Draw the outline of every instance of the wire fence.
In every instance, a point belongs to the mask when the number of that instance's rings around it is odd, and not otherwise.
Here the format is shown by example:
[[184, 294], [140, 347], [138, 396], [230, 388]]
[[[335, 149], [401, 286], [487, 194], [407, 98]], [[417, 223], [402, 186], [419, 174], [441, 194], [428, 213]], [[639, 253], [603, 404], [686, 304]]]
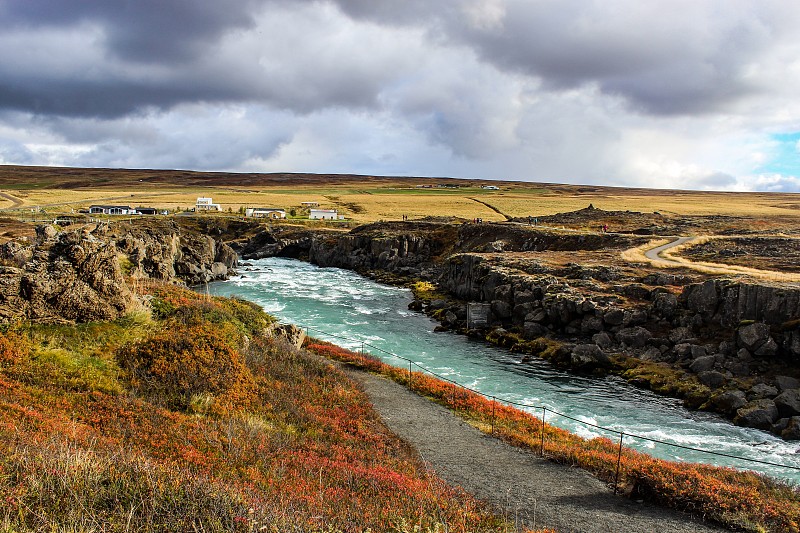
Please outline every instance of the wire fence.
[[[361, 344], [361, 352], [366, 353], [366, 349], [374, 350], [388, 356], [407, 362], [409, 375], [409, 386], [411, 383], [413, 366], [421, 372], [492, 401], [541, 413], [542, 426], [540, 452], [544, 456], [544, 424], [549, 413], [552, 417], [561, 417], [579, 424], [619, 436], [619, 445], [617, 463], [617, 471], [614, 485], [616, 494], [624, 438], [630, 438], [661, 445], [717, 457], [723, 457], [734, 460], [798, 472], [800, 472], [800, 466], [787, 465], [779, 463], [693, 447], [636, 434], [594, 424], [557, 411], [542, 405], [524, 403], [486, 394], [428, 369], [411, 359], [383, 349], [367, 342], [330, 333], [311, 326], [300, 326], [306, 330], [307, 335], [311, 331], [325, 335], [331, 338]], [[494, 434], [494, 408], [491, 417], [491, 433]]]

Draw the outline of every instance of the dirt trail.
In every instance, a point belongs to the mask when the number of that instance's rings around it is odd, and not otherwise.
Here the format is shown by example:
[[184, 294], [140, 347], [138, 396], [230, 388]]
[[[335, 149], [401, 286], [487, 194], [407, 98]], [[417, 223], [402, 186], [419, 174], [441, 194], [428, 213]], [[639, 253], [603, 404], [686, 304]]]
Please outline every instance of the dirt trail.
[[665, 263], [669, 265], [681, 267], [685, 265], [677, 261], [663, 257], [659, 254], [667, 250], [684, 244], [694, 239], [691, 237], [678, 237], [675, 241], [650, 249], [645, 252], [645, 256], [652, 261], [658, 263]]
[[24, 202], [19, 198], [15, 196], [5, 192], [0, 192], [0, 197], [4, 198], [12, 202], [12, 206], [8, 208], [4, 208], [3, 210], [8, 209], [15, 209], [23, 206]]
[[644, 503], [637, 503], [614, 494], [607, 486], [583, 470], [556, 464], [482, 433], [444, 408], [385, 378], [346, 367], [345, 372], [363, 386], [375, 408], [390, 429], [417, 449], [423, 459], [445, 480], [490, 503], [518, 527], [551, 528], [561, 532], [692, 532], [724, 531], [697, 521], [685, 514]]
[[679, 247], [700, 239], [707, 239], [711, 237], [676, 237], [674, 241], [649, 249], [632, 249], [622, 255], [638, 250], [644, 251], [644, 258], [655, 266], [664, 267], [677, 267], [686, 268], [713, 275], [746, 275], [751, 277], [773, 281], [794, 282], [800, 282], [800, 274], [780, 272], [726, 264], [705, 262], [694, 262], [684, 257], [667, 254], [661, 255], [667, 251]]
[[507, 220], [505, 221], [510, 221], [512, 218], [508, 215], [504, 213], [496, 207], [486, 202], [473, 197], [469, 197], [468, 199], [483, 205], [502, 216]]

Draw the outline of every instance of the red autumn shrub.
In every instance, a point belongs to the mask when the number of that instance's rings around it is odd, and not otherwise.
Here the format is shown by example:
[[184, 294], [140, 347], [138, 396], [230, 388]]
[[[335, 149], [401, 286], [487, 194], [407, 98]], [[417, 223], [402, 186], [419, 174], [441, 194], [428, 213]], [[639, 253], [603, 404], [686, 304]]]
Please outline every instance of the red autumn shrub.
[[252, 385], [252, 377], [241, 356], [216, 329], [205, 324], [188, 327], [178, 327], [158, 333], [142, 341], [127, 345], [118, 352], [117, 357], [122, 368], [128, 371], [133, 386], [143, 392], [162, 397], [170, 406], [187, 407], [193, 396], [201, 395], [226, 396], [229, 402], [238, 403], [245, 400]]
[[29, 350], [28, 341], [24, 338], [12, 332], [0, 333], [0, 368], [6, 368], [14, 365], [22, 360]]

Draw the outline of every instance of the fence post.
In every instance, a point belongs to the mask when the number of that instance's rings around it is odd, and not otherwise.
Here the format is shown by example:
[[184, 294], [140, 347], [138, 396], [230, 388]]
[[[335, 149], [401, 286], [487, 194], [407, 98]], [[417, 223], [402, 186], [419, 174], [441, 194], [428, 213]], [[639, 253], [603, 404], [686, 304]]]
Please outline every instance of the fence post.
[[541, 443], [540, 452], [541, 456], [544, 456], [544, 428], [546, 413], [546, 408], [544, 405], [542, 408], [541, 431]]
[[618, 483], [620, 467], [621, 459], [622, 446], [623, 442], [624, 432], [620, 432], [619, 446], [618, 453], [618, 457], [615, 476], [614, 491], [615, 496], [618, 491]]
[[494, 435], [495, 417], [495, 413], [496, 399], [493, 395], [492, 398], [492, 406], [491, 427], [491, 435]]

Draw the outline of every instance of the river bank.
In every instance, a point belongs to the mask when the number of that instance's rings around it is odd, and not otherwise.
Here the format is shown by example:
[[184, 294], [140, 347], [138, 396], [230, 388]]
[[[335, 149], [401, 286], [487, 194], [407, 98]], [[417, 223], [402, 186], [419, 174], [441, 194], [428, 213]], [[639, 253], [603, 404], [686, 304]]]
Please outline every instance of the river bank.
[[[689, 271], [665, 272], [649, 265], [620, 262], [622, 251], [647, 240], [634, 235], [563, 233], [516, 224], [456, 224], [439, 221], [372, 224], [347, 232], [313, 231], [276, 227], [252, 239], [232, 243], [243, 258], [278, 256], [298, 257], [320, 265], [347, 268], [384, 282], [426, 287], [412, 307], [437, 319], [443, 328], [479, 337], [525, 354], [547, 358], [563, 368], [582, 373], [615, 373], [632, 383], [664, 395], [681, 398], [688, 406], [720, 413], [740, 425], [768, 431], [790, 440], [800, 438], [800, 368], [795, 362], [800, 356], [800, 289], [784, 285], [714, 278]], [[481, 328], [467, 323], [473, 302], [482, 304]]]

